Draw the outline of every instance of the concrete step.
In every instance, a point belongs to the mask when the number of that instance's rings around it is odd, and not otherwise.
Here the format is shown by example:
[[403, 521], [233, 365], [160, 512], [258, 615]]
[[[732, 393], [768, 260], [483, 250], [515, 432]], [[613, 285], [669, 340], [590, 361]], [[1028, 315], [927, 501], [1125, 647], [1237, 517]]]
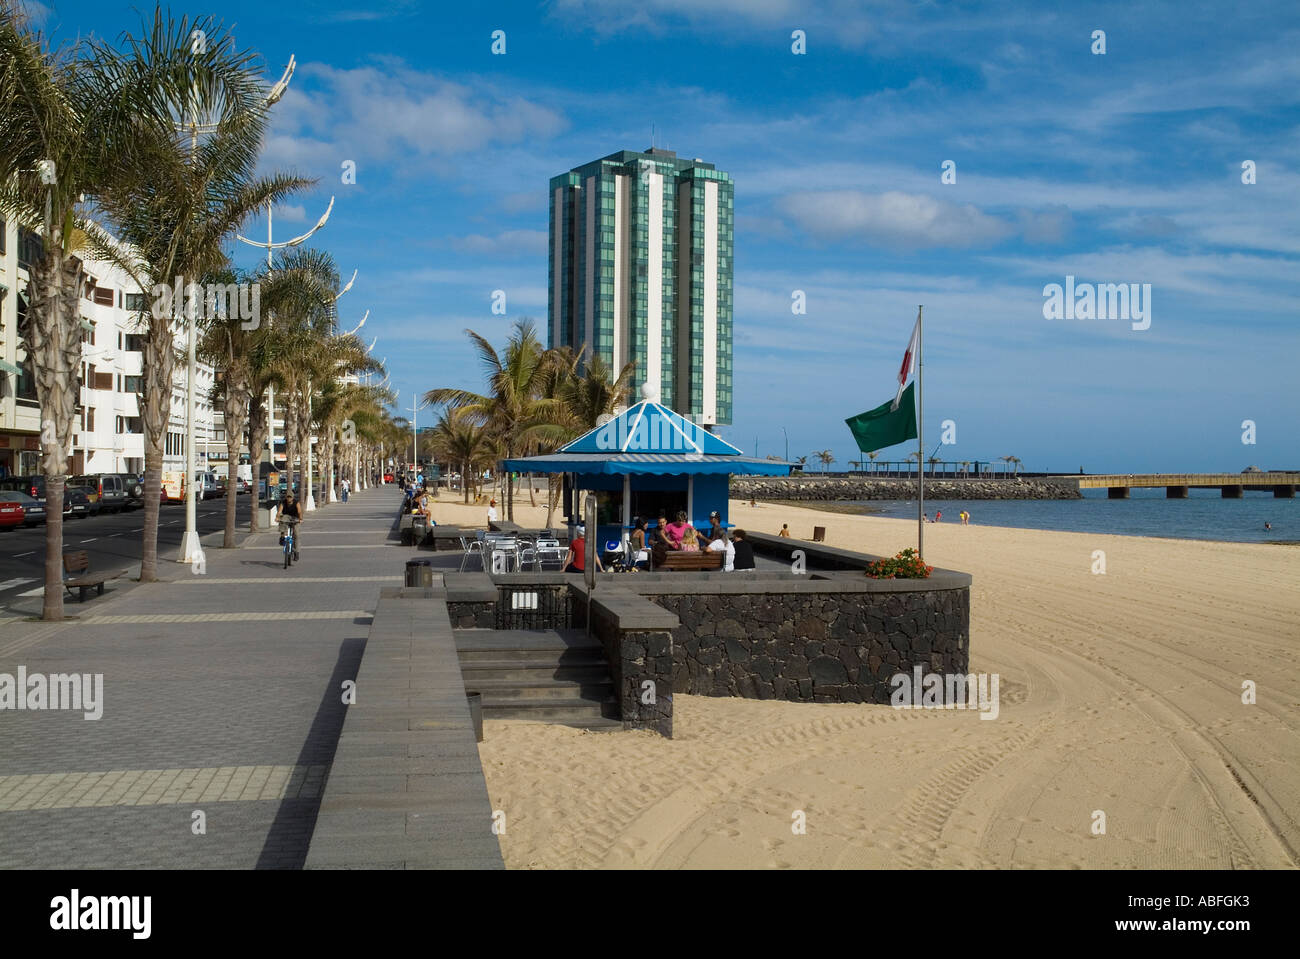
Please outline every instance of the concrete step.
[[553, 723], [562, 722], [572, 724], [602, 719], [615, 719], [617, 704], [577, 698], [538, 700], [517, 700], [501, 698], [489, 698], [486, 694], [483, 698], [483, 714], [485, 719], [529, 719]]
[[607, 674], [603, 680], [594, 681], [551, 680], [534, 682], [482, 678], [478, 675], [465, 675], [465, 687], [467, 692], [478, 692], [482, 694], [485, 702], [559, 700], [578, 699], [602, 702], [613, 700], [613, 681]]
[[520, 664], [550, 665], [554, 666], [605, 663], [606, 657], [603, 649], [585, 648], [540, 648], [506, 649], [457, 649], [458, 661], [464, 666], [481, 663], [500, 663], [509, 662]]
[[489, 660], [461, 662], [461, 671], [466, 683], [480, 679], [489, 681], [496, 680], [530, 683], [552, 681], [576, 681], [597, 682], [612, 681], [608, 665], [604, 659], [587, 661], [558, 663], [553, 661]]

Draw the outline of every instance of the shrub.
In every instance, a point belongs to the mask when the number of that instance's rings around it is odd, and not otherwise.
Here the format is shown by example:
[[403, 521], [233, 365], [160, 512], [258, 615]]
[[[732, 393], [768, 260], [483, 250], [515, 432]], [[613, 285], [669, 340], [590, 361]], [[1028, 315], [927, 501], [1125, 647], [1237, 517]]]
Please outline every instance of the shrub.
[[933, 571], [933, 567], [924, 563], [914, 549], [908, 548], [898, 553], [895, 557], [873, 561], [867, 565], [865, 573], [867, 577], [881, 579], [916, 578], [928, 578]]

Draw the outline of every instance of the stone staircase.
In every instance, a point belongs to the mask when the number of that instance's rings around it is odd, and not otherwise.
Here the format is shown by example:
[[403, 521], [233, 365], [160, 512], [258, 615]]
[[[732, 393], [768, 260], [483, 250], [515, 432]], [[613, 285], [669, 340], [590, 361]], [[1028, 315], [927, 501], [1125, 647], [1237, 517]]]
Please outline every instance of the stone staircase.
[[484, 719], [523, 719], [594, 730], [611, 730], [623, 728], [604, 647], [593, 637], [589, 639], [582, 630], [508, 630], [464, 629], [455, 631], [456, 646], [466, 692], [481, 693]]

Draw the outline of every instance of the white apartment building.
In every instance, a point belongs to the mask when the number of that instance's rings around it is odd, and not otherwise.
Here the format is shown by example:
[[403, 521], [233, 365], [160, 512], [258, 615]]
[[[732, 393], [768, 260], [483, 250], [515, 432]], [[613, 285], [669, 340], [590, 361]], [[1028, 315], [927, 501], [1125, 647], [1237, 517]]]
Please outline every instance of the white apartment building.
[[[140, 392], [143, 388], [143, 360], [140, 312], [151, 305], [144, 292], [114, 265], [87, 258], [84, 265], [89, 278], [82, 302], [82, 361], [78, 416], [68, 468], [71, 474], [144, 471], [144, 441]], [[39, 413], [29, 360], [19, 341], [18, 326], [26, 316], [27, 264], [40, 254], [40, 237], [34, 233], [6, 223], [0, 231], [5, 241], [0, 258], [0, 306], [0, 468], [9, 476], [40, 472]], [[179, 362], [173, 378], [163, 470], [184, 470], [185, 461], [186, 409], [186, 366]], [[198, 364], [196, 380], [196, 465], [203, 467], [203, 440], [216, 440], [210, 395], [214, 379], [211, 366]], [[175, 348], [183, 354], [188, 344], [183, 322], [175, 325]]]

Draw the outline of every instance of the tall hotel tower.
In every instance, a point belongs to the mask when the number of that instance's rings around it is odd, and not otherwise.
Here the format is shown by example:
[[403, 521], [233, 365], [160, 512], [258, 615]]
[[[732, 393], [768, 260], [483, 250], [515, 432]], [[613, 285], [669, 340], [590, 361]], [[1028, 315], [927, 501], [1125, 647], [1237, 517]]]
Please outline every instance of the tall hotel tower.
[[579, 348], [586, 344], [616, 372], [629, 362], [636, 364], [631, 398], [638, 399], [643, 383], [658, 389], [662, 403], [703, 426], [732, 423], [733, 184], [728, 174], [699, 159], [680, 160], [673, 151], [652, 148], [646, 152], [622, 151], [556, 176], [550, 181], [549, 346]]

